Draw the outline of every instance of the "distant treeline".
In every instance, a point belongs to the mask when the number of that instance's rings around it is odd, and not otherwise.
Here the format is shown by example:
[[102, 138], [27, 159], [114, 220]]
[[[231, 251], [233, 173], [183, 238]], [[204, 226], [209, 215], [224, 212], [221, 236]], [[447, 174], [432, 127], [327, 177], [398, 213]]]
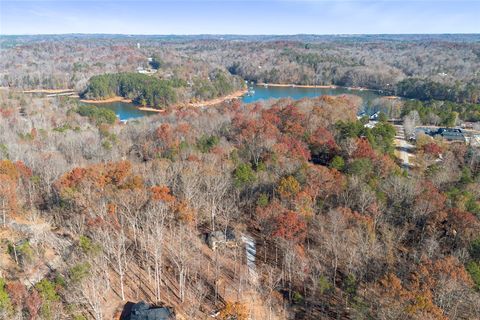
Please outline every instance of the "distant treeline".
[[431, 100], [429, 101], [409, 100], [411, 101], [406, 101], [402, 110], [402, 116], [408, 115], [412, 111], [417, 111], [419, 115], [421, 122], [425, 124], [452, 126], [455, 125], [457, 118], [464, 121], [476, 122], [480, 121], [480, 104], [466, 103], [459, 103], [448, 101]]
[[458, 83], [451, 85], [443, 84], [426, 79], [409, 78], [399, 82], [396, 87], [396, 94], [403, 97], [422, 100], [445, 100], [462, 103], [470, 102], [472, 103], [479, 102], [480, 96], [480, 86], [475, 86], [472, 82], [465, 85], [461, 85]]

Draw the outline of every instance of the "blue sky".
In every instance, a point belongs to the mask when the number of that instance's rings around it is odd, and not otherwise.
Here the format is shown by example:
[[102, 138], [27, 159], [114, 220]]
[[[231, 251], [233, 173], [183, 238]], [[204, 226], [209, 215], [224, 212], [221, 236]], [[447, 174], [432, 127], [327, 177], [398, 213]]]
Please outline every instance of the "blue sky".
[[357, 0], [352, 1], [338, 0], [312, 0], [306, 1], [290, 0], [249, 0], [243, 1], [221, 0], [139, 1], [96, 1], [92, 0], [76, 1], [63, 0], [51, 1], [8, 1], [0, 0], [0, 34], [39, 34], [86, 33], [159, 34], [296, 34], [300, 33], [319, 34], [430, 33], [480, 33], [480, 1], [451, 0], [429, 1], [404, 0], [400, 1], [389, 0], [379, 1]]

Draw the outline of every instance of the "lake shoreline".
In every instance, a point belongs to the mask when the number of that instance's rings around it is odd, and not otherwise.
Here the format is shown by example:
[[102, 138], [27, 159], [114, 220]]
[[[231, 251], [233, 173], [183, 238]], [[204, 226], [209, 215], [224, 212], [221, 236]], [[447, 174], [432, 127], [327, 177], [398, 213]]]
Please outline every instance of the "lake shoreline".
[[68, 93], [73, 92], [71, 93], [77, 92], [73, 89], [32, 89], [30, 90], [23, 90], [22, 93], [38, 93], [55, 94], [64, 93]]
[[161, 113], [165, 112], [165, 109], [158, 109], [151, 107], [146, 106], [144, 107], [137, 107], [138, 110], [150, 112], [154, 112]]
[[276, 87], [285, 87], [304, 88], [310, 88], [329, 89], [335, 89], [340, 87], [333, 85], [305, 85], [289, 84], [269, 83], [257, 83], [256, 86]]
[[[191, 102], [179, 103], [171, 107], [177, 108], [186, 106], [195, 108], [209, 106], [213, 106], [221, 103], [225, 101], [230, 100], [238, 99], [245, 95], [248, 91], [247, 89], [243, 89], [234, 92], [228, 95], [208, 100], [197, 102]], [[127, 99], [120, 96], [117, 96], [106, 99], [99, 100], [89, 99], [80, 99], [80, 102], [91, 104], [97, 104], [118, 102], [127, 103], [131, 103], [134, 101], [131, 99]], [[136, 106], [137, 109], [143, 111], [162, 113], [165, 112], [165, 109], [161, 109], [155, 108], [151, 106]]]
[[277, 87], [285, 87], [300, 88], [321, 89], [344, 89], [356, 91], [364, 91], [381, 92], [381, 90], [371, 89], [363, 87], [348, 87], [336, 85], [306, 85], [290, 84], [268, 83], [257, 83], [256, 86]]
[[80, 99], [80, 102], [92, 104], [97, 104], [108, 103], [117, 102], [132, 103], [132, 99], [128, 99], [120, 96], [116, 96], [110, 98], [98, 100], [92, 99]]
[[216, 105], [228, 100], [232, 100], [241, 98], [241, 97], [247, 93], [248, 93], [248, 89], [242, 89], [244, 90], [239, 90], [232, 93], [228, 95], [212, 99], [199, 102], [191, 103], [186, 104], [191, 107], [200, 107], [211, 106]]

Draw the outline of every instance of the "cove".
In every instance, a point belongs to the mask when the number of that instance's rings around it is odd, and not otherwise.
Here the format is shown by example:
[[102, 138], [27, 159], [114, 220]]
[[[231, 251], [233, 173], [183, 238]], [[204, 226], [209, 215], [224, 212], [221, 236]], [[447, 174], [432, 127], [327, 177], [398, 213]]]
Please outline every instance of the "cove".
[[[281, 87], [257, 85], [252, 87], [253, 91], [249, 94], [242, 97], [241, 100], [245, 103], [250, 103], [258, 101], [271, 99], [290, 98], [296, 100], [304, 98], [311, 98], [326, 95], [330, 95], [353, 94], [361, 97], [363, 101], [362, 110], [368, 113], [371, 113], [374, 99], [381, 97], [381, 95], [373, 91], [365, 90], [350, 90], [346, 88], [314, 88], [292, 87]], [[156, 114], [155, 112], [139, 110], [135, 104], [122, 102], [114, 102], [108, 103], [95, 104], [96, 106], [110, 109], [116, 113], [120, 120], [130, 120], [142, 117]]]
[[121, 121], [137, 119], [146, 116], [157, 114], [156, 112], [139, 110], [137, 105], [132, 103], [122, 102], [112, 102], [108, 103], [103, 103], [93, 104], [100, 108], [106, 108], [114, 111], [117, 116]]
[[359, 96], [363, 99], [362, 111], [370, 111], [373, 101], [381, 96], [380, 94], [374, 91], [351, 89], [341, 87], [331, 88], [309, 88], [292, 86], [290, 87], [284, 87], [257, 85], [252, 87], [255, 93], [249, 95], [245, 95], [241, 100], [245, 103], [252, 103], [261, 100], [285, 98], [291, 98], [295, 100], [306, 98], [312, 98], [324, 95], [335, 95], [350, 94]]

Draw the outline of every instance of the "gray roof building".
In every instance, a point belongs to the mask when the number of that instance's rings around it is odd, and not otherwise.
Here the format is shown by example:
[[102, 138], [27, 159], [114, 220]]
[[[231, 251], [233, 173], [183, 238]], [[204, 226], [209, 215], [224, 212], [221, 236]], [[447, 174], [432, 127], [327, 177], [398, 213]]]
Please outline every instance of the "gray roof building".
[[129, 316], [126, 317], [126, 320], [172, 320], [176, 319], [175, 315], [169, 308], [161, 307], [152, 307], [148, 304], [142, 301], [141, 302], [134, 304], [131, 309]]
[[217, 248], [222, 246], [225, 247], [235, 247], [237, 243], [237, 239], [235, 234], [233, 230], [228, 228], [227, 230], [222, 231], [218, 230], [214, 232], [211, 232], [207, 234], [206, 241], [208, 245], [212, 250], [216, 250]]
[[466, 142], [465, 136], [461, 129], [453, 128], [440, 128], [434, 134], [434, 135], [443, 137], [445, 140], [450, 141]]

